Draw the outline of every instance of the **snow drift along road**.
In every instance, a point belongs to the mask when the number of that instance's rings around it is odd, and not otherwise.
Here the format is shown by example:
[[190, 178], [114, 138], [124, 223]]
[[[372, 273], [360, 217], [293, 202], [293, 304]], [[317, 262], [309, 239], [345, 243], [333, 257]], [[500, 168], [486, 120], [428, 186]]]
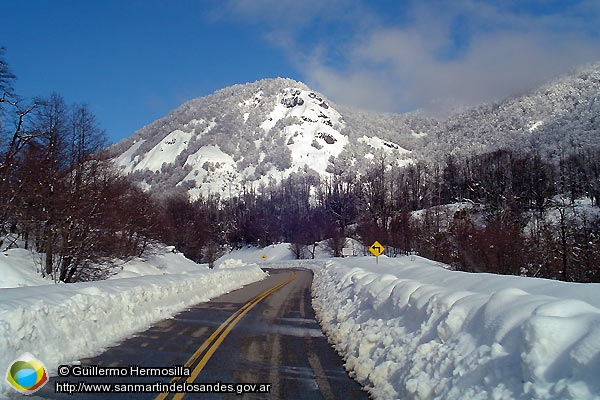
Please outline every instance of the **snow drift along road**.
[[346, 359], [346, 365], [376, 398], [437, 399], [472, 399], [476, 398], [513, 399], [600, 399], [600, 284], [576, 284], [538, 279], [484, 274], [472, 274], [447, 270], [419, 257], [413, 262], [407, 257], [392, 259], [381, 257], [377, 266], [373, 259], [357, 258], [340, 261], [329, 261], [323, 266], [315, 269], [315, 282], [313, 286], [314, 308], [329, 339]]

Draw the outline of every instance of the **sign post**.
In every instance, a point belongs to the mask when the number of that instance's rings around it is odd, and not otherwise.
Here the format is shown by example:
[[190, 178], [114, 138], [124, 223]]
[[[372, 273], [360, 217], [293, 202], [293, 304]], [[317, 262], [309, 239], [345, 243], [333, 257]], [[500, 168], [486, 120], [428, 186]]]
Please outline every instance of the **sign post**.
[[376, 262], [378, 265], [378, 257], [384, 252], [385, 248], [377, 241], [376, 241], [369, 247], [369, 251], [376, 257]]

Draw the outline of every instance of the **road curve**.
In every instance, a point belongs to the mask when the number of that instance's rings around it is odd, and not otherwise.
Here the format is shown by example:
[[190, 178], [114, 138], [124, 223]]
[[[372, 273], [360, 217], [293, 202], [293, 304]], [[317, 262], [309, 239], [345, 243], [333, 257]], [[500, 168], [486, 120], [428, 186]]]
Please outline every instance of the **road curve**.
[[[192, 376], [169, 378], [152, 377], [54, 378], [35, 395], [43, 398], [72, 399], [73, 395], [55, 392], [56, 383], [68, 381], [78, 385], [83, 378], [87, 383], [141, 383], [171, 382], [195, 385], [202, 390], [219, 385], [218, 393], [187, 393], [165, 392], [120, 394], [119, 398], [138, 399], [224, 399], [368, 399], [368, 394], [343, 370], [343, 361], [329, 345], [315, 319], [310, 292], [313, 272], [306, 270], [270, 269], [268, 278], [196, 306], [169, 319], [158, 322], [148, 330], [122, 342], [97, 357], [81, 360], [83, 366], [118, 367], [140, 366], [151, 367], [188, 366]], [[264, 389], [262, 393], [223, 393], [232, 389], [236, 391]], [[106, 398], [107, 393], [84, 395], [93, 398]], [[114, 392], [109, 397], [117, 397]]]

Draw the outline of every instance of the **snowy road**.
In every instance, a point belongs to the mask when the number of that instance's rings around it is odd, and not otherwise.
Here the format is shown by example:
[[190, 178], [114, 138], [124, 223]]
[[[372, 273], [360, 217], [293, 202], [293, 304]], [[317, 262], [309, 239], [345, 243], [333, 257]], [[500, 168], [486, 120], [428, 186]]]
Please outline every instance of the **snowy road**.
[[[218, 328], [246, 304], [255, 295], [286, 281], [292, 273], [272, 271], [269, 280], [259, 266], [273, 268], [305, 268], [313, 270], [312, 303], [320, 324], [337, 351], [344, 355], [345, 366], [375, 399], [471, 399], [475, 398], [600, 400], [600, 284], [581, 284], [530, 278], [449, 271], [444, 265], [419, 257], [370, 257], [329, 258], [322, 253], [314, 260], [295, 261], [287, 243], [261, 248], [242, 248], [222, 257], [213, 271], [169, 250], [127, 262], [117, 276], [105, 281], [57, 285], [40, 277], [28, 251], [15, 248], [0, 254], [0, 366], [5, 372], [14, 360], [27, 351], [43, 363], [52, 378], [58, 375], [60, 365], [97, 362], [89, 360], [126, 339], [136, 345], [127, 350], [132, 360], [142, 366], [160, 366], [164, 363], [185, 362], [215, 330], [219, 330], [207, 348], [215, 347], [215, 353], [195, 381], [249, 382], [251, 371], [257, 382], [270, 383], [273, 392], [301, 389], [313, 396], [308, 388], [317, 386], [327, 393], [327, 382], [335, 394], [339, 381], [354, 385], [326, 359], [340, 360], [333, 354], [312, 317], [307, 275], [297, 274], [293, 281], [264, 298], [233, 327], [225, 339], [221, 334], [232, 325]], [[6, 380], [0, 380], [0, 398], [19, 398]], [[234, 291], [248, 284], [256, 291], [238, 299]], [[170, 378], [138, 378], [134, 381], [168, 382]], [[309, 361], [292, 368], [293, 359]], [[53, 385], [45, 385], [41, 394], [54, 390]], [[327, 374], [321, 375], [314, 354]], [[240, 331], [249, 337], [245, 339], [235, 338]], [[119, 355], [107, 363], [119, 362]], [[199, 304], [214, 299], [205, 307]], [[240, 368], [225, 369], [237, 364]]]
[[[368, 398], [367, 393], [362, 391], [360, 385], [349, 378], [343, 367], [341, 359], [328, 344], [315, 319], [311, 304], [310, 290], [313, 272], [305, 270], [270, 270], [270, 277], [204, 303], [199, 304], [173, 318], [161, 321], [146, 331], [126, 340], [95, 358], [81, 360], [83, 366], [91, 366], [127, 368], [131, 365], [146, 367], [173, 367], [179, 365], [190, 366], [191, 376], [186, 381], [191, 384], [233, 384], [234, 390], [251, 390], [254, 384], [265, 384], [269, 394], [259, 394], [260, 398], [330, 399], [335, 398]], [[157, 381], [168, 383], [169, 378], [143, 377], [113, 378], [79, 378], [69, 377], [69, 381], [77, 384], [83, 380], [87, 383], [130, 383], [137, 382], [151, 384]], [[35, 395], [46, 398], [73, 398], [67, 394], [54, 394], [55, 382], [64, 382], [65, 378], [56, 377]], [[240, 398], [239, 394], [203, 394], [203, 398]], [[159, 393], [135, 394], [129, 393], [122, 398], [155, 398]], [[179, 398], [170, 393], [157, 398]], [[253, 399], [258, 394], [247, 394]], [[195, 396], [189, 393], [186, 398]]]

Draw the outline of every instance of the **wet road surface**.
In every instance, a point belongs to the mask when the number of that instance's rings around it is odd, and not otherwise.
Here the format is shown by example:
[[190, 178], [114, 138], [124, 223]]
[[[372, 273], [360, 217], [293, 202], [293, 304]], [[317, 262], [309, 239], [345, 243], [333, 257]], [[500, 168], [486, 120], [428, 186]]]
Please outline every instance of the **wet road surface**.
[[[270, 277], [214, 299], [197, 305], [171, 319], [160, 321], [149, 329], [109, 349], [97, 357], [81, 360], [81, 366], [113, 367], [110, 373], [128, 373], [129, 376], [96, 378], [88, 377], [55, 377], [34, 395], [45, 398], [64, 399], [83, 398], [173, 399], [185, 398], [224, 399], [368, 399], [368, 394], [343, 370], [343, 361], [329, 345], [314, 317], [310, 292], [312, 272], [305, 270], [276, 270], [269, 270]], [[63, 390], [79, 391], [83, 380], [86, 384], [97, 383], [111, 384], [111, 393], [83, 394], [54, 393], [58, 382]], [[186, 376], [159, 377], [151, 370], [152, 376], [130, 376], [147, 367], [155, 367], [167, 375], [179, 374]], [[132, 385], [137, 383], [154, 392], [138, 393]], [[178, 384], [197, 393], [176, 393]], [[114, 393], [115, 390], [130, 390], [130, 393]], [[161, 393], [157, 389], [159, 384], [161, 389], [172, 389]], [[206, 393], [209, 389], [219, 393]]]

